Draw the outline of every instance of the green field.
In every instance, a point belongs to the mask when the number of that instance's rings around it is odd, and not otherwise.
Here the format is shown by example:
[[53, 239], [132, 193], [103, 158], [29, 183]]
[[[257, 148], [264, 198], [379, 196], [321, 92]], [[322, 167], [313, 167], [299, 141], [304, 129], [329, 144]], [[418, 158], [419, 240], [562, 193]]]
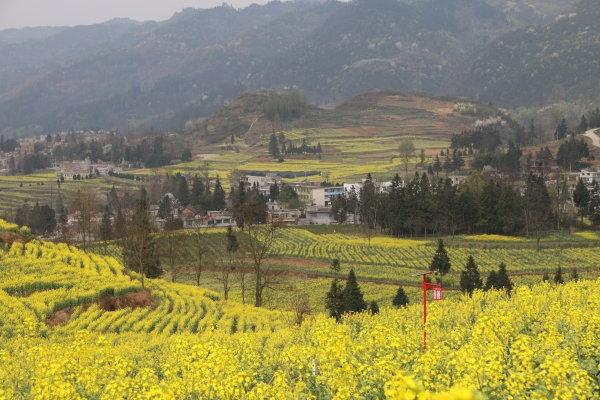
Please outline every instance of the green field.
[[[333, 276], [329, 267], [332, 259], [340, 259], [342, 266], [341, 276], [345, 276], [351, 268], [355, 270], [367, 299], [386, 304], [390, 303], [398, 286], [404, 286], [412, 302], [420, 300], [418, 272], [427, 270], [436, 248], [436, 241], [429, 238], [407, 239], [378, 235], [372, 238], [370, 245], [357, 227], [344, 225], [281, 229], [265, 263], [266, 268], [275, 276], [275, 290], [268, 292], [267, 307], [289, 309], [293, 298], [292, 294], [304, 294], [308, 296], [313, 310], [324, 310], [324, 298]], [[442, 279], [448, 297], [458, 296], [460, 271], [464, 268], [469, 254], [474, 257], [485, 281], [488, 272], [498, 268], [499, 263], [504, 262], [515, 284], [531, 284], [540, 282], [545, 272], [552, 278], [557, 267], [563, 268], [565, 280], [570, 279], [570, 275], [575, 268], [580, 278], [594, 278], [600, 276], [600, 238], [595, 232], [581, 232], [571, 235], [567, 233], [551, 234], [541, 240], [541, 250], [537, 252], [535, 239], [479, 235], [475, 236], [458, 236], [444, 238], [452, 265], [451, 272]], [[217, 292], [222, 291], [220, 268], [225, 250], [225, 233], [223, 229], [202, 230], [208, 254], [205, 259], [205, 269], [202, 274], [200, 284]], [[180, 252], [176, 262], [184, 269], [176, 280], [194, 285], [195, 279], [188, 267], [195, 264], [193, 242], [190, 238], [191, 231], [176, 232], [178, 245], [184, 239], [187, 253]], [[250, 265], [245, 233], [237, 232], [241, 245], [235, 264], [240, 268], [249, 269]], [[230, 278], [231, 298], [242, 301], [240, 275], [236, 272]], [[99, 244], [94, 250], [119, 257], [120, 253], [117, 245], [109, 245], [105, 248]], [[251, 303], [252, 271], [245, 273], [246, 290], [245, 301]], [[169, 279], [169, 261], [163, 257], [163, 266]], [[162, 247], [166, 246], [166, 240], [159, 240]]]

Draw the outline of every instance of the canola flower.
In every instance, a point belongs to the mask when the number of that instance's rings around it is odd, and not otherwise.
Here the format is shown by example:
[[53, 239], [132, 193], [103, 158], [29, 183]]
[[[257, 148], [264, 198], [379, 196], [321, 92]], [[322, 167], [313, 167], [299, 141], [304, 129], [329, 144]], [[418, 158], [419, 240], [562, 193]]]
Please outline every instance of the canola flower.
[[[116, 259], [86, 253], [72, 246], [33, 241], [27, 244], [15, 243], [0, 254], [0, 399], [427, 399], [431, 400], [520, 399], [599, 399], [600, 387], [600, 280], [572, 282], [556, 286], [545, 283], [530, 287], [517, 287], [510, 297], [501, 292], [475, 292], [473, 296], [437, 302], [430, 305], [428, 326], [429, 348], [423, 352], [421, 310], [417, 304], [403, 309], [383, 308], [379, 315], [359, 314], [345, 317], [340, 324], [318, 313], [298, 327], [290, 323], [290, 315], [223, 301], [207, 290], [156, 280], [150, 288], [159, 301], [158, 306], [106, 311], [85, 305], [107, 292], [139, 290], [139, 284], [130, 278]], [[70, 322], [52, 329], [45, 324], [48, 315], [65, 304], [74, 308]]]

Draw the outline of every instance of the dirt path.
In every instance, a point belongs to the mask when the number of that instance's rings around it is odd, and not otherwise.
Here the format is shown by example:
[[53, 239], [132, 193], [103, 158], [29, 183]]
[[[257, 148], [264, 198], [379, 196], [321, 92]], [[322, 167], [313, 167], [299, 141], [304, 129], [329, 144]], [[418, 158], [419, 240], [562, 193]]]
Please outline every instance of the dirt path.
[[595, 147], [600, 148], [600, 135], [596, 132], [600, 130], [600, 129], [597, 128], [586, 131], [584, 135], [585, 136], [591, 139], [593, 144]]

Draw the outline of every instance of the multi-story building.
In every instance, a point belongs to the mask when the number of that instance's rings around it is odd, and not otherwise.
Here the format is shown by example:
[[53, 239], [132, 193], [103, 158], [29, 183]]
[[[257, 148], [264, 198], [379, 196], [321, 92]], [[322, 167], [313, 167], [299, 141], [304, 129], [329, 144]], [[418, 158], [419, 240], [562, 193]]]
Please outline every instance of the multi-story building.
[[345, 195], [344, 186], [324, 186], [314, 183], [303, 182], [291, 185], [298, 195], [299, 199], [304, 205], [308, 206], [327, 207], [331, 206], [332, 200], [336, 197]]

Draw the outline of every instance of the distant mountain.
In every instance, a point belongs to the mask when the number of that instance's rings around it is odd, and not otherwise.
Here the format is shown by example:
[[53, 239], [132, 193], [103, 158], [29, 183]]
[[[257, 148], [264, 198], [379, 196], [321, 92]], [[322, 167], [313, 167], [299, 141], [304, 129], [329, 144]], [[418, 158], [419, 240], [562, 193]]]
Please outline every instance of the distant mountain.
[[596, 0], [584, 0], [572, 12], [558, 16], [553, 23], [545, 26], [523, 29], [508, 34], [494, 41], [477, 53], [474, 59], [468, 61], [460, 68], [463, 72], [452, 86], [451, 92], [506, 106], [540, 105], [564, 100], [581, 102], [600, 100], [600, 3]]
[[[225, 6], [207, 10], [186, 9], [164, 22], [139, 23], [128, 20], [116, 20], [96, 25], [65, 28], [13, 31], [0, 31], [0, 132], [23, 135], [46, 131], [82, 128], [118, 128], [134, 132], [154, 128], [163, 130], [181, 128], [187, 120], [208, 115], [231, 99], [246, 91], [297, 88], [305, 92], [310, 100], [322, 103], [338, 101], [366, 91], [379, 89], [443, 93], [465, 59], [471, 59], [472, 52], [529, 21], [546, 21], [552, 7], [546, 6], [531, 11], [531, 6], [546, 4], [540, 0], [357, 0], [351, 2], [315, 1], [272, 2], [263, 6], [254, 5], [240, 10]], [[559, 10], [574, 0], [547, 0]]]

